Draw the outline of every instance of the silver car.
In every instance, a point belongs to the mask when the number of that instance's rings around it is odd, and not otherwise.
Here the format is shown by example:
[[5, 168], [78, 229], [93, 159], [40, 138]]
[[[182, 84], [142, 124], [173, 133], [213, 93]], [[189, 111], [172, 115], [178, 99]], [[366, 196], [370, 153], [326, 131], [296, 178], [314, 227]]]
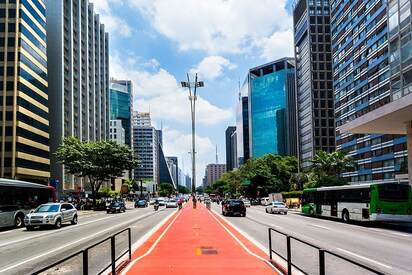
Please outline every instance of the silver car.
[[285, 216], [288, 212], [288, 209], [286, 205], [284, 203], [275, 201], [275, 202], [270, 203], [266, 208], [266, 213], [268, 213], [275, 214], [273, 213], [281, 214], [285, 214]]
[[48, 204], [43, 204], [38, 207], [25, 216], [24, 221], [27, 230], [32, 230], [34, 227], [53, 226], [58, 229], [61, 228], [62, 223], [69, 222], [72, 224], [77, 224], [78, 220], [77, 210], [72, 204], [68, 203], [46, 203]]

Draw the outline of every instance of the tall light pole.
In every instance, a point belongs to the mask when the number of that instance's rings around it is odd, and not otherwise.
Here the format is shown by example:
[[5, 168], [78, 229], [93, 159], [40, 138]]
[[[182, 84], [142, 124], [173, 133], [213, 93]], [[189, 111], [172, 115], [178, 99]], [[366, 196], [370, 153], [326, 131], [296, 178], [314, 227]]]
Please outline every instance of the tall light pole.
[[[187, 75], [187, 82], [182, 80], [181, 84], [183, 88], [188, 88], [189, 90], [189, 98], [191, 110], [192, 128], [192, 193], [195, 193], [196, 187], [196, 161], [195, 156], [196, 152], [195, 147], [195, 111], [197, 96], [197, 88], [204, 87], [204, 82], [202, 81], [198, 81], [197, 77], [197, 73], [196, 73], [194, 82], [191, 82], [190, 79], [188, 72]], [[192, 91], [192, 87], [193, 89], [193, 94]]]

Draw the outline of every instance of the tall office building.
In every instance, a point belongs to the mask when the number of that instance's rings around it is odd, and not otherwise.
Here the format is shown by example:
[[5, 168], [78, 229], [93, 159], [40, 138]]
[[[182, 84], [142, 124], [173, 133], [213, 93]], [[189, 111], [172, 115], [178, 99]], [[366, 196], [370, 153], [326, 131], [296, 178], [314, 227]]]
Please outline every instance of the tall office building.
[[226, 129], [225, 134], [226, 155], [226, 165], [227, 171], [231, 171], [235, 168], [237, 167], [236, 164], [237, 162], [235, 158], [236, 158], [235, 150], [237, 150], [236, 145], [236, 141], [237, 140], [233, 139], [234, 134], [236, 137], [236, 127], [234, 126], [230, 126]]
[[2, 93], [0, 117], [1, 121], [1, 158], [0, 177], [24, 180], [47, 184], [50, 176], [49, 136], [49, 103], [48, 99], [50, 95], [48, 87], [47, 70], [46, 35], [46, 10], [43, 0], [36, 0], [28, 1], [2, 1], [0, 8], [0, 37], [0, 51], [2, 63], [1, 68], [2, 76], [1, 87]]
[[[408, 178], [406, 174], [409, 170], [409, 183], [412, 184], [412, 150], [405, 150], [412, 147], [412, 82], [411, 1], [407, 0], [391, 0], [389, 1], [364, 1], [354, 15], [359, 18], [362, 25], [356, 29], [356, 44], [352, 54], [356, 79], [360, 79], [358, 85], [348, 92], [355, 95], [355, 109], [350, 116], [342, 118], [339, 129], [344, 140], [342, 147], [347, 144], [350, 149], [362, 157], [358, 160], [358, 171], [350, 176], [355, 180], [364, 180], [362, 173], [366, 173], [368, 180], [381, 181], [390, 181], [396, 179]], [[345, 8], [334, 3], [333, 9], [338, 10]], [[344, 95], [341, 90], [336, 94], [344, 100]], [[365, 150], [365, 155], [360, 154], [360, 150]], [[363, 104], [358, 102], [365, 97]], [[333, 21], [338, 22], [341, 15]], [[368, 133], [371, 135], [359, 135], [363, 133]], [[361, 87], [366, 87], [359, 91]]]
[[165, 158], [168, 164], [169, 169], [170, 169], [176, 185], [177, 187], [179, 184], [180, 179], [179, 176], [179, 168], [180, 170], [178, 163], [178, 158], [175, 156], [169, 156]]
[[[109, 130], [109, 53], [108, 36], [98, 14], [94, 12], [93, 4], [86, 0], [46, 0], [48, 47], [47, 53], [49, 77], [49, 90], [50, 116], [50, 142], [51, 152], [56, 152], [64, 137], [75, 136], [83, 140], [98, 140], [107, 138]], [[64, 168], [58, 163], [53, 153], [51, 155], [51, 177], [63, 184], [63, 189], [76, 189], [82, 185], [81, 179], [72, 177], [64, 172]]]
[[140, 162], [134, 170], [134, 180], [141, 180], [145, 183], [146, 187], [149, 192], [156, 192], [157, 188], [156, 187], [159, 180], [159, 139], [157, 130], [152, 126], [146, 126], [142, 127], [133, 127], [133, 148], [135, 155]]
[[[299, 161], [301, 168], [305, 170], [310, 168], [313, 156], [320, 150], [331, 152], [335, 150], [335, 129], [333, 88], [332, 79], [332, 66], [330, 24], [330, 13], [329, 0], [296, 0], [293, 6], [294, 36], [294, 42], [296, 66], [296, 81], [298, 125], [298, 145]], [[349, 15], [347, 19], [351, 20], [354, 18]]]
[[236, 125], [237, 147], [237, 162], [239, 166], [245, 163], [250, 158], [249, 137], [249, 101], [248, 97], [249, 93], [249, 81], [247, 76], [239, 92], [239, 100], [237, 105], [236, 116]]
[[150, 113], [146, 112], [142, 112], [134, 111], [132, 117], [132, 123], [133, 127], [138, 127], [151, 126], [151, 120]]
[[295, 85], [295, 77], [294, 62], [293, 58], [285, 58], [260, 66], [250, 69], [248, 74], [249, 88], [249, 138], [250, 154], [251, 158], [255, 158], [263, 156], [267, 154], [284, 155], [297, 155], [296, 126], [296, 108]]
[[117, 144], [124, 145], [125, 143], [125, 139], [126, 133], [125, 135], [125, 130], [123, 127], [122, 120], [110, 120], [109, 129], [109, 139], [117, 143]]
[[109, 114], [110, 120], [120, 120], [125, 133], [125, 144], [132, 148], [132, 122], [133, 100], [133, 88], [131, 80], [120, 80], [110, 79], [110, 116]]
[[190, 193], [192, 189], [192, 181], [190, 176], [186, 174], [185, 177], [185, 185], [186, 187], [189, 191]]
[[203, 188], [205, 188], [211, 186], [218, 180], [219, 180], [226, 171], [226, 164], [208, 164], [205, 169], [205, 175], [204, 179]]
[[[341, 131], [341, 126], [389, 103], [391, 99], [389, 58], [388, 47], [388, 38], [387, 1], [383, 0], [378, 1], [368, 0], [355, 5], [348, 2], [331, 1], [331, 21], [333, 60], [336, 122], [337, 130], [336, 140], [338, 149], [347, 152], [357, 161], [356, 170], [342, 175], [348, 182], [379, 181], [389, 181], [394, 180], [396, 174], [403, 174], [400, 164], [406, 161], [406, 138], [393, 132], [388, 135], [382, 135], [386, 132], [366, 131], [352, 134]], [[394, 67], [395, 71], [399, 72], [399, 67]]]

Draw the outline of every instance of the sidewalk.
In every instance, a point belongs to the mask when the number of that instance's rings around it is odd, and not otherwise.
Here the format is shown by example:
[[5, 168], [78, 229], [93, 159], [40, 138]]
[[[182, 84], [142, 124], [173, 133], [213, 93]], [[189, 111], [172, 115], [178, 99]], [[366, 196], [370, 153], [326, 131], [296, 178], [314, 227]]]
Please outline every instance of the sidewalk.
[[134, 252], [130, 265], [125, 271], [129, 274], [194, 274], [198, 275], [209, 274], [238, 274], [276, 274], [275, 270], [266, 262], [267, 256], [249, 241], [224, 222], [221, 218], [214, 214], [198, 202], [198, 209], [193, 209], [190, 202], [182, 211], [178, 211], [171, 219], [156, 232], [141, 246]]

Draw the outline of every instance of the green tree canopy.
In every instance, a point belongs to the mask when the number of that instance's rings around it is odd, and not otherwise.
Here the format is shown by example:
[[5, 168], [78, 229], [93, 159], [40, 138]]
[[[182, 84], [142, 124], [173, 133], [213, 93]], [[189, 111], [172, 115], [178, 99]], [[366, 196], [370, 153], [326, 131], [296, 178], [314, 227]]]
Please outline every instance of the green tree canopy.
[[107, 181], [113, 178], [119, 177], [123, 175], [124, 171], [133, 169], [137, 165], [137, 161], [134, 160], [133, 153], [129, 147], [110, 141], [81, 141], [75, 137], [68, 137], [63, 140], [56, 153], [56, 156], [58, 160], [64, 167], [66, 171], [70, 174], [88, 179], [88, 183], [91, 189], [94, 206], [96, 202], [96, 194], [100, 188], [103, 182]]
[[190, 190], [186, 187], [182, 185], [179, 185], [178, 188], [178, 192], [182, 194], [189, 194], [190, 192]]
[[173, 185], [169, 183], [160, 183], [159, 188], [159, 195], [163, 197], [167, 197], [175, 193], [175, 189]]

